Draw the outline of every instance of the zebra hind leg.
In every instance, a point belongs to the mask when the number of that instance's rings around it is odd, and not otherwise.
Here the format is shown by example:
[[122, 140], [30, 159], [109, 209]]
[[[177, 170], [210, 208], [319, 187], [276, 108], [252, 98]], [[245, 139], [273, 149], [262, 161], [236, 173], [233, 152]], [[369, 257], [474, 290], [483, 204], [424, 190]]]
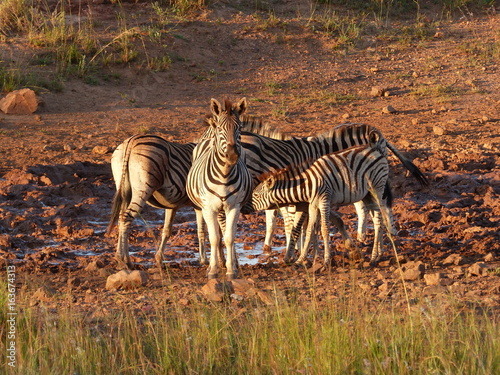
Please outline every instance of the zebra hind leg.
[[173, 221], [176, 211], [175, 209], [165, 209], [165, 218], [162, 233], [160, 245], [155, 254], [155, 261], [158, 267], [162, 266], [164, 258], [164, 252], [166, 245], [167, 240], [171, 237]]

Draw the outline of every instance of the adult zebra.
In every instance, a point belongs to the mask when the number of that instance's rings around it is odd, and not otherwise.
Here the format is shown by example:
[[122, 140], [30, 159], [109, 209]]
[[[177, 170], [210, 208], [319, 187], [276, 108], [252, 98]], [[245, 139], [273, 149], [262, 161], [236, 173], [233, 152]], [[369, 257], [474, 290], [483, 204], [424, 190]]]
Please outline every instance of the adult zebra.
[[[304, 245], [297, 263], [305, 262], [309, 243], [319, 212], [321, 220], [321, 231], [325, 246], [324, 262], [327, 266], [330, 262], [328, 220], [333, 205], [346, 205], [361, 201], [366, 205], [373, 217], [375, 233], [375, 237], [371, 260], [372, 265], [378, 261], [382, 252], [382, 234], [380, 230], [380, 212], [384, 215], [388, 231], [390, 231], [388, 211], [383, 198], [385, 193], [389, 169], [385, 151], [378, 142], [379, 134], [371, 132], [372, 140], [371, 145], [364, 145], [352, 147], [345, 150], [323, 156], [312, 163], [290, 166], [272, 174], [253, 191], [251, 205], [256, 210], [275, 208], [278, 205], [299, 204], [304, 203], [308, 204], [309, 221]], [[286, 252], [285, 261], [291, 261], [295, 242], [298, 232], [295, 227], [294, 234]], [[335, 222], [341, 231], [345, 231], [342, 219], [336, 215]]]
[[237, 278], [237, 261], [234, 240], [237, 223], [242, 205], [248, 200], [251, 194], [252, 179], [245, 163], [240, 136], [241, 124], [240, 117], [247, 108], [246, 97], [234, 105], [226, 99], [223, 107], [216, 99], [211, 99], [211, 105], [212, 121], [208, 123], [213, 127], [214, 136], [200, 141], [193, 151], [193, 163], [187, 177], [186, 186], [187, 193], [192, 202], [201, 210], [208, 229], [211, 249], [210, 263], [208, 269], [208, 278], [216, 278], [219, 270], [219, 262], [221, 231], [218, 220], [219, 213], [223, 212], [225, 216], [225, 222], [224, 241], [227, 249], [226, 266], [226, 278], [231, 279]]
[[[177, 210], [182, 207], [192, 205], [185, 190], [185, 181], [191, 165], [192, 153], [196, 145], [195, 143], [180, 144], [167, 141], [159, 136], [151, 135], [134, 135], [119, 145], [113, 153], [111, 160], [112, 171], [116, 186], [116, 192], [113, 200], [111, 218], [107, 230], [109, 235], [118, 221], [118, 242], [115, 256], [118, 262], [124, 263], [127, 267], [131, 267], [128, 242], [128, 234], [131, 223], [139, 214], [147, 203], [156, 208], [165, 209], [165, 219], [159, 247], [156, 252], [155, 257], [157, 264], [161, 264], [166, 243], [171, 234], [173, 219]], [[200, 239], [200, 257], [205, 254], [202, 239], [204, 235], [202, 228], [201, 215], [197, 215], [198, 229], [198, 235]], [[204, 259], [199, 260], [204, 264]]]

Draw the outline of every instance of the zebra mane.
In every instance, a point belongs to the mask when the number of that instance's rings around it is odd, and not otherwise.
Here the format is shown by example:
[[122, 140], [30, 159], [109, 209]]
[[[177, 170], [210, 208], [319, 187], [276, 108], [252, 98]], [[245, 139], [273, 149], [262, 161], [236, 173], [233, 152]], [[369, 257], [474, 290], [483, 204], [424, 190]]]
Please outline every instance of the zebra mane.
[[[291, 139], [290, 136], [273, 127], [267, 123], [264, 122], [262, 118], [256, 116], [248, 115], [243, 115], [240, 120], [241, 122], [241, 131], [247, 132], [259, 135], [278, 140], [284, 140]], [[214, 121], [213, 116], [210, 114], [206, 115], [203, 121], [207, 128], [199, 139], [198, 141], [213, 137], [214, 134], [213, 129]]]
[[258, 178], [261, 183], [271, 178], [278, 180], [291, 180], [297, 178], [311, 166], [317, 159], [313, 158], [310, 158], [305, 160], [300, 163], [295, 164], [291, 164], [283, 168], [277, 169], [261, 174]]
[[261, 117], [254, 116], [250, 115], [243, 115], [240, 120], [242, 125], [241, 130], [274, 139], [281, 140], [286, 140], [291, 138], [290, 136], [273, 127], [267, 123], [265, 123]]
[[[308, 137], [309, 140], [314, 141], [321, 141], [333, 138], [342, 128], [349, 127], [358, 126], [356, 127], [363, 126], [369, 126], [361, 123], [345, 123], [335, 126], [335, 127], [320, 133], [319, 133], [314, 136]], [[371, 127], [374, 129], [376, 128]]]

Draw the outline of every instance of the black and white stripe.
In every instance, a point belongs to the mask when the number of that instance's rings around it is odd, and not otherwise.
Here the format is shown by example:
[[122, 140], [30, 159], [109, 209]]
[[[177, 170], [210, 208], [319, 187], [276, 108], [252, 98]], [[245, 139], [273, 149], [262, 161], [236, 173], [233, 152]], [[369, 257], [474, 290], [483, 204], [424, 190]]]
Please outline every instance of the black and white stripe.
[[228, 100], [224, 102], [224, 107], [215, 99], [211, 100], [212, 121], [208, 124], [213, 127], [214, 136], [200, 141], [193, 151], [193, 163], [187, 177], [186, 188], [187, 193], [192, 202], [201, 210], [208, 229], [211, 248], [211, 254], [208, 274], [208, 278], [216, 278], [219, 268], [219, 261], [221, 230], [218, 221], [219, 212], [223, 212], [225, 216], [225, 229], [223, 238], [227, 249], [226, 266], [227, 270], [226, 275], [228, 279], [236, 278], [237, 274], [237, 262], [234, 241], [237, 223], [241, 208], [250, 197], [252, 186], [252, 180], [244, 160], [243, 150], [241, 146], [241, 124], [239, 116], [246, 110], [246, 99], [244, 98], [233, 106]]
[[[319, 212], [321, 220], [321, 231], [325, 246], [325, 264], [329, 264], [330, 260], [328, 223], [332, 206], [337, 205], [346, 205], [361, 201], [366, 205], [373, 217], [375, 233], [375, 240], [372, 253], [372, 262], [376, 262], [380, 257], [382, 249], [382, 234], [380, 230], [380, 214], [379, 201], [381, 206], [385, 205], [383, 198], [387, 182], [389, 169], [385, 151], [379, 143], [374, 143], [373, 147], [366, 145], [352, 147], [342, 151], [322, 156], [307, 167], [303, 165], [289, 167], [269, 177], [254, 190], [251, 203], [254, 209], [259, 210], [292, 204], [308, 203], [309, 222], [307, 230], [305, 243], [297, 263], [305, 261], [309, 242]], [[294, 249], [292, 240], [288, 247], [285, 261], [289, 261], [293, 258], [292, 254]], [[381, 207], [383, 215], [387, 215], [388, 207]], [[343, 227], [343, 223], [335, 217], [336, 222]]]

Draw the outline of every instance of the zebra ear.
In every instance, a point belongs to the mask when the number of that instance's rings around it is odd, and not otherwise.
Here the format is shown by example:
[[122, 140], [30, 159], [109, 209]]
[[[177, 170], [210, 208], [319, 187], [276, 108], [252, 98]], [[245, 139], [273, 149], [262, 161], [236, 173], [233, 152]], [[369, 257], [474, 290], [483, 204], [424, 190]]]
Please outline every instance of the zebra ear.
[[272, 175], [267, 179], [266, 179], [265, 183], [268, 189], [272, 189], [274, 187], [276, 180], [274, 176]]
[[221, 105], [216, 99], [212, 98], [211, 100], [210, 109], [213, 115], [215, 116], [219, 116], [222, 111]]
[[370, 132], [369, 137], [370, 145], [373, 146], [378, 143], [381, 137], [380, 133], [378, 131], [374, 130], [375, 131]]
[[235, 106], [234, 104], [233, 110], [240, 115], [244, 113], [246, 111], [247, 107], [247, 102], [246, 97], [243, 97]]

